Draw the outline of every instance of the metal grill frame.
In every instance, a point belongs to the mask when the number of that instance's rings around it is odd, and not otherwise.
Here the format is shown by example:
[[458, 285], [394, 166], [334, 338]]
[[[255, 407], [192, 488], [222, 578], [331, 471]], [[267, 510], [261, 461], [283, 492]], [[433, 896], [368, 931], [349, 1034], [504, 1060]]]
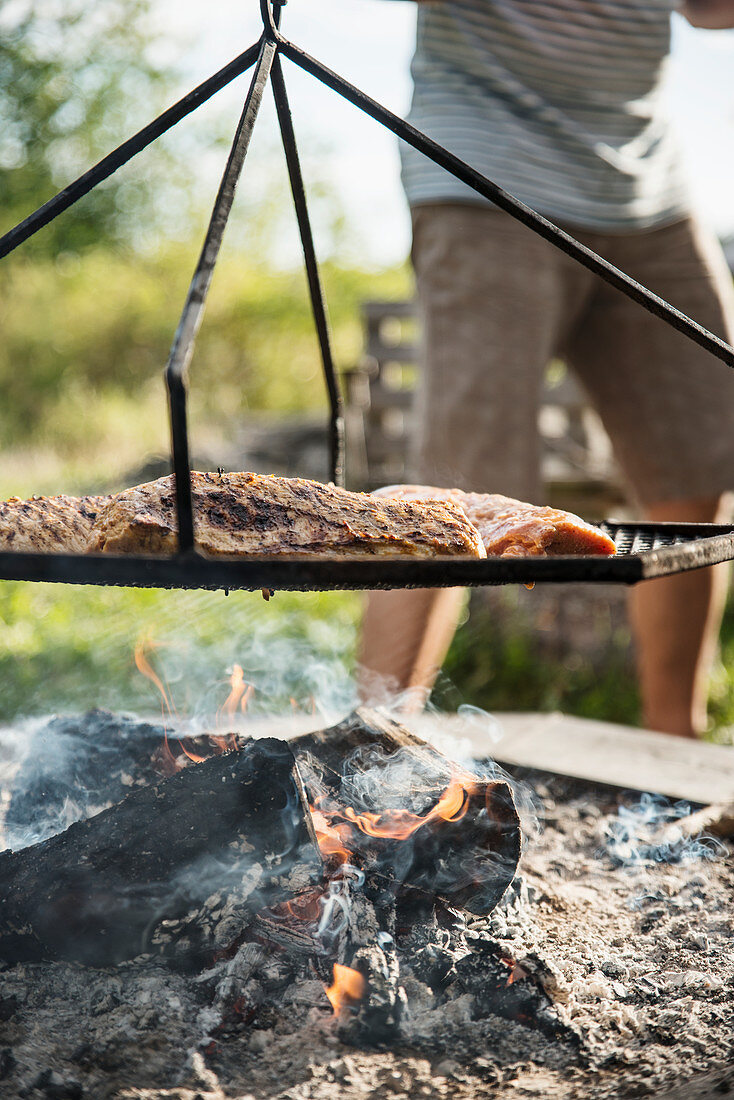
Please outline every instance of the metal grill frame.
[[193, 551], [168, 557], [56, 554], [20, 554], [0, 552], [0, 577], [7, 579], [161, 588], [191, 588], [262, 591], [364, 590], [427, 587], [473, 587], [516, 583], [557, 582], [589, 582], [629, 584], [734, 559], [734, 524], [618, 523], [607, 521], [599, 526], [614, 538], [619, 550], [615, 556], [568, 556], [470, 559], [461, 557], [436, 559], [324, 558], [242, 558], [208, 557]]
[[[631, 543], [612, 558], [576, 557], [470, 560], [424, 560], [230, 559], [205, 557], [194, 550], [194, 516], [187, 418], [188, 371], [211, 280], [265, 88], [271, 83], [296, 213], [329, 405], [328, 433], [332, 481], [344, 484], [344, 423], [342, 403], [332, 355], [327, 312], [318, 267], [296, 141], [281, 61], [283, 56], [357, 107], [477, 192], [732, 368], [733, 348], [491, 181], [282, 36], [280, 30], [281, 0], [259, 0], [264, 29], [259, 41], [193, 90], [0, 238], [0, 258], [10, 253], [235, 78], [254, 66], [254, 71], [173, 343], [166, 370], [179, 545], [177, 554], [163, 560], [133, 554], [120, 559], [107, 555], [44, 554], [0, 552], [0, 579], [165, 587], [318, 589], [474, 585], [552, 581], [612, 581], [629, 583], [734, 558], [734, 525], [635, 524]], [[629, 525], [609, 524], [605, 527], [620, 540]]]

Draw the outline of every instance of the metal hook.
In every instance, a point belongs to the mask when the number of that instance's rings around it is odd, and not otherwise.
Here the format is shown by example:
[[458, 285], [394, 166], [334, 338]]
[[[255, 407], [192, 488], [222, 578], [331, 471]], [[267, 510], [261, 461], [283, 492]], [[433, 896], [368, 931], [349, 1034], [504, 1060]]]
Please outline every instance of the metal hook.
[[264, 32], [266, 39], [276, 43], [280, 38], [279, 29], [281, 8], [288, 0], [260, 0], [260, 8], [264, 26]]

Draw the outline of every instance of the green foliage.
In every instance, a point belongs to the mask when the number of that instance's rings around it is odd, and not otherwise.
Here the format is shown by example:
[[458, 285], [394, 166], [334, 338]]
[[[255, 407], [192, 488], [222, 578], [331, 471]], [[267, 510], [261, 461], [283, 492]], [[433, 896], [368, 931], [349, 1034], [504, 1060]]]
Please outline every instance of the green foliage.
[[[96, 705], [148, 714], [158, 713], [161, 704], [155, 688], [134, 668], [133, 647], [142, 638], [157, 646], [150, 658], [166, 679], [181, 717], [211, 716], [227, 694], [226, 677], [234, 662], [242, 664], [247, 679], [257, 685], [253, 711], [311, 709], [314, 699], [344, 713], [353, 704], [352, 672], [362, 597], [348, 593], [278, 594], [266, 604], [258, 594], [161, 591], [0, 582], [0, 724], [18, 717], [84, 710]], [[434, 695], [434, 702], [449, 710], [464, 702], [489, 710], [558, 710], [598, 720], [637, 724], [637, 694], [624, 638], [611, 639], [606, 659], [591, 660], [582, 653], [554, 657], [519, 629], [509, 631], [490, 614], [477, 612], [459, 629]], [[722, 632], [722, 657], [711, 686], [712, 739], [730, 741], [734, 718], [734, 602], [729, 602]]]
[[729, 600], [725, 611], [720, 638], [720, 648], [719, 657], [714, 669], [710, 689], [709, 708], [712, 730], [712, 739], [729, 743], [734, 742], [734, 593], [730, 592]]
[[[3, 195], [0, 231], [5, 232], [98, 160], [155, 113], [170, 85], [170, 74], [152, 60], [149, 0], [21, 0], [15, 0], [0, 11], [0, 189]], [[145, 169], [127, 169], [100, 186], [46, 228], [26, 246], [35, 255], [81, 250], [104, 241], [129, 240], [133, 225], [139, 232], [162, 174], [162, 157], [146, 155]]]
[[559, 596], [556, 589], [551, 598], [539, 587], [529, 593], [509, 588], [485, 593], [473, 600], [469, 617], [455, 637], [434, 695], [439, 705], [451, 709], [464, 702], [489, 711], [561, 711], [589, 718], [632, 725], [639, 724], [639, 704], [628, 629], [614, 621], [622, 609], [611, 616], [603, 598], [598, 604], [587, 594], [588, 611], [581, 602], [574, 610], [582, 623], [564, 622], [563, 607], [554, 600], [574, 600], [574, 589], [568, 588]]
[[[464, 702], [491, 711], [559, 711], [576, 716], [634, 726], [640, 724], [640, 708], [629, 630], [601, 617], [594, 637], [580, 640], [572, 634], [565, 640], [548, 643], [536, 621], [534, 629], [509, 589], [488, 601], [475, 600], [471, 614], [457, 632], [433, 694], [433, 701], [441, 708], [453, 710]], [[720, 652], [710, 682], [708, 739], [731, 743], [734, 736], [734, 596], [732, 592], [725, 610], [720, 637]]]
[[347, 670], [352, 658], [360, 600], [351, 594], [278, 594], [266, 604], [259, 593], [221, 593], [143, 590], [0, 582], [0, 725], [14, 718], [87, 709], [97, 705], [155, 715], [161, 708], [157, 690], [136, 669], [133, 656], [136, 643], [143, 639], [153, 646], [150, 659], [165, 678], [181, 717], [213, 714], [227, 696], [226, 676], [236, 661], [256, 688], [251, 710], [311, 709], [313, 699], [347, 709], [351, 704], [351, 685]]
[[[75, 456], [93, 465], [105, 461], [105, 451], [121, 462], [167, 445], [167, 426], [162, 373], [196, 258], [194, 247], [171, 246], [152, 257], [100, 248], [59, 259], [14, 257], [0, 269], [0, 322], [4, 335], [0, 348], [0, 449], [44, 446], [66, 460]], [[193, 431], [224, 431], [250, 410], [290, 411], [320, 407], [326, 399], [303, 271], [272, 272], [224, 254], [215, 277], [191, 368]], [[375, 274], [325, 265], [322, 273], [331, 316], [335, 357], [342, 366], [352, 365], [360, 353], [359, 301], [369, 296], [402, 296], [410, 291], [406, 268]]]

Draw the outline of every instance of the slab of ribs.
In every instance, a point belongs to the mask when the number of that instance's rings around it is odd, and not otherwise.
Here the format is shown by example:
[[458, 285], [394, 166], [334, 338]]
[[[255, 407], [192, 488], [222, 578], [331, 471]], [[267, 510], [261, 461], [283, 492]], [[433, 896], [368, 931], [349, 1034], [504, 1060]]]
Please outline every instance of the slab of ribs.
[[[571, 513], [518, 501], [496, 494], [469, 493], [459, 490], [410, 485], [389, 486], [372, 494], [353, 492], [310, 480], [249, 473], [191, 473], [196, 549], [214, 556], [361, 557], [462, 557], [614, 554], [615, 544], [606, 534]], [[0, 550], [57, 553], [92, 553], [166, 555], [177, 552], [177, 528], [174, 478], [170, 475], [108, 496], [12, 498], [0, 504]]]

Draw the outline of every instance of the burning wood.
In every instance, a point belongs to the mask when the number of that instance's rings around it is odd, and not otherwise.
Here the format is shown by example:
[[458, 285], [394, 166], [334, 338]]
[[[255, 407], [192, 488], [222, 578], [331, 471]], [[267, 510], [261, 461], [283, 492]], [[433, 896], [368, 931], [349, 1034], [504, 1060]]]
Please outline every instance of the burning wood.
[[[731, 866], [724, 860], [658, 862], [632, 871], [600, 854], [600, 838], [628, 804], [595, 786], [547, 777], [536, 790], [547, 819], [528, 864], [489, 916], [471, 916], [409, 885], [412, 861], [404, 879], [379, 867], [376, 845], [392, 843], [412, 852], [422, 832], [445, 840], [450, 823], [431, 816], [451, 783], [452, 764], [388, 722], [366, 713], [310, 737], [313, 752], [308, 783], [321, 756], [320, 793], [357, 815], [374, 814], [377, 829], [410, 813], [424, 822], [403, 841], [367, 835], [346, 815], [332, 821], [349, 841], [356, 830], [364, 839], [365, 851], [351, 850], [349, 864], [330, 860], [323, 880], [313, 844], [307, 840], [305, 863], [283, 863], [289, 820], [296, 835], [308, 827], [300, 795], [286, 819], [275, 803], [276, 790], [291, 791], [292, 758], [278, 741], [276, 756], [250, 757], [268, 746], [243, 742], [238, 754], [215, 755], [220, 745], [201, 743], [189, 756], [215, 754], [212, 760], [193, 764], [181, 749], [176, 777], [144, 790], [155, 774], [150, 758], [162, 729], [100, 712], [36, 727], [29, 755], [1, 793], [16, 838], [34, 817], [57, 830], [69, 819], [58, 810], [69, 799], [83, 815], [132, 789], [139, 800], [73, 827], [45, 845], [0, 857], [0, 957], [34, 959], [34, 966], [0, 966], [0, 1094], [169, 1095], [180, 1092], [267, 1097], [300, 1091], [306, 1080], [316, 1100], [328, 1100], [337, 1090], [359, 1098], [384, 1092], [469, 1097], [528, 1091], [550, 1097], [567, 1096], [570, 1080], [582, 1095], [662, 1094], [674, 1080], [694, 1082], [731, 1061], [722, 1042], [731, 1001]], [[131, 949], [143, 941], [149, 953], [108, 969], [39, 960], [70, 951], [74, 899], [64, 898], [64, 885], [86, 866], [100, 872], [86, 891], [106, 905], [104, 939], [128, 936], [118, 894], [101, 894], [110, 867], [133, 867], [134, 855], [118, 851], [123, 837], [140, 849], [191, 844], [204, 831], [202, 863], [219, 867], [226, 856], [251, 844], [246, 864], [191, 910], [161, 889], [150, 868], [143, 882], [161, 906]], [[175, 815], [167, 795], [201, 781], [201, 799]], [[104, 825], [110, 843], [104, 868], [101, 843], [80, 848], [76, 839]], [[238, 812], [229, 769], [244, 769], [246, 822]], [[51, 905], [71, 924], [48, 943]], [[263, 869], [258, 898], [247, 872], [256, 862]], [[98, 942], [81, 958], [96, 962], [106, 944]], [[66, 740], [76, 744], [75, 766], [67, 766]], [[237, 675], [231, 705], [244, 695]], [[133, 830], [111, 834], [113, 820]], [[469, 804], [459, 826], [476, 811]]]
[[[402, 1030], [407, 1004], [398, 950], [399, 928], [430, 916], [437, 901], [484, 915], [496, 905], [514, 874], [520, 850], [519, 822], [508, 784], [467, 772], [390, 720], [368, 710], [357, 711], [335, 727], [299, 738], [293, 745], [298, 763], [285, 743], [271, 739], [249, 741], [224, 733], [223, 721], [243, 705], [248, 691], [240, 668], [232, 675], [230, 696], [218, 714], [218, 734], [180, 741], [165, 736], [163, 758], [149, 752], [151, 728], [145, 727], [148, 771], [168, 761], [171, 779], [135, 790], [122, 801], [34, 847], [0, 857], [3, 909], [0, 921], [0, 958], [10, 961], [65, 958], [103, 966], [147, 952], [186, 968], [223, 959], [224, 972], [214, 983], [213, 997], [225, 1028], [237, 1028], [257, 1014], [272, 988], [280, 995], [291, 985], [319, 977], [339, 1019], [339, 1035], [353, 1045], [374, 1046], [395, 1040]], [[309, 814], [298, 770], [305, 774], [311, 806]], [[45, 777], [33, 774], [35, 789], [45, 788]], [[132, 783], [146, 782], [135, 768]], [[16, 829], [25, 815], [15, 812]]]
[[364, 996], [366, 989], [366, 983], [364, 978], [358, 970], [336, 963], [333, 968], [334, 981], [325, 991], [337, 1017], [345, 1006], [358, 1004]]
[[[365, 870], [388, 876], [403, 888], [416, 889], [478, 914], [487, 913], [496, 905], [515, 874], [522, 844], [519, 820], [509, 786], [504, 781], [486, 781], [456, 765], [395, 722], [363, 707], [334, 727], [296, 738], [292, 743], [309, 792], [317, 836], [325, 861], [355, 862]], [[391, 808], [390, 800], [402, 803]]]
[[120, 803], [32, 847], [0, 854], [0, 957], [7, 962], [48, 958], [71, 959], [102, 966], [151, 950], [155, 929], [165, 920], [179, 919], [221, 891], [235, 898], [239, 913], [238, 929], [247, 923], [246, 917], [274, 899], [301, 889], [320, 875], [321, 864], [294, 759], [286, 743], [271, 738], [245, 744], [238, 753], [228, 753], [187, 768], [175, 777], [131, 793]]

